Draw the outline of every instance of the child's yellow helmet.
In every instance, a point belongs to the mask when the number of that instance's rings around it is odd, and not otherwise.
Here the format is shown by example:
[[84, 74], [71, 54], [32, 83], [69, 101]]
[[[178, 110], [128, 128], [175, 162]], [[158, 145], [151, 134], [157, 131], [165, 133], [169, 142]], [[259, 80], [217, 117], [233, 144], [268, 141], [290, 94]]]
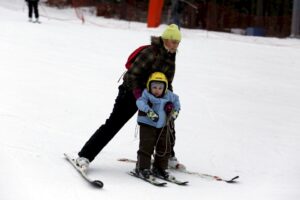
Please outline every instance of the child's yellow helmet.
[[150, 91], [150, 88], [151, 82], [155, 81], [157, 82], [161, 82], [165, 84], [164, 92], [165, 94], [168, 88], [168, 81], [164, 73], [160, 72], [155, 72], [151, 74], [147, 82], [147, 90]]

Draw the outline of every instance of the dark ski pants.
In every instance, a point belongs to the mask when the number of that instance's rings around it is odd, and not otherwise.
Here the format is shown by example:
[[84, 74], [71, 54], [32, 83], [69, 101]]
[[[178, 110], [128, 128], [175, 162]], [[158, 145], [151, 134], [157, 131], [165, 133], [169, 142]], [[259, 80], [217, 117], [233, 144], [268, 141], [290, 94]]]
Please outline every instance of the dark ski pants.
[[[157, 128], [146, 125], [140, 125], [140, 139], [137, 161], [137, 169], [143, 170], [144, 169], [150, 169], [151, 165], [151, 157], [153, 153], [154, 155], [154, 161], [153, 166], [157, 168], [165, 170], [166, 169], [167, 169], [168, 164], [168, 160], [170, 156], [171, 145], [170, 140], [170, 131], [167, 130], [167, 127], [163, 128]], [[155, 149], [155, 154], [154, 152]]]
[[119, 85], [119, 92], [114, 105], [113, 110], [109, 117], [106, 121], [92, 136], [86, 143], [78, 154], [81, 157], [86, 157], [89, 161], [93, 161], [94, 159], [99, 153], [108, 143], [125, 124], [137, 111], [136, 100], [131, 90], [127, 90], [123, 85]]
[[31, 0], [28, 1], [29, 15], [28, 14], [29, 18], [32, 18], [32, 14], [34, 10], [35, 17], [36, 19], [39, 18], [38, 3], [38, 1], [29, 1]]

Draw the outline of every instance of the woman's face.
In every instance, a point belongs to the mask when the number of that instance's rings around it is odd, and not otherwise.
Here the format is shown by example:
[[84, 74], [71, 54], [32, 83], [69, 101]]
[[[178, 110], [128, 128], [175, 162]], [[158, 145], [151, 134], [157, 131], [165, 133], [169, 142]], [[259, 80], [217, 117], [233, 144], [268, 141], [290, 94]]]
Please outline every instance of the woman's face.
[[172, 53], [176, 53], [178, 47], [180, 42], [176, 40], [164, 40], [164, 45], [168, 51]]

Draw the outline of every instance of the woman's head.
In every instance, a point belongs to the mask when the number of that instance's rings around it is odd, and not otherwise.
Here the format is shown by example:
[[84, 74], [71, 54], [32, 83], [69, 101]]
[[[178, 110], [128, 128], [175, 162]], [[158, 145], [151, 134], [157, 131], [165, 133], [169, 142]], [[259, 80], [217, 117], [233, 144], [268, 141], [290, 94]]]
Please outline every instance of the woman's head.
[[181, 40], [181, 34], [179, 29], [177, 25], [176, 24], [172, 24], [168, 26], [167, 27], [163, 33], [161, 37], [162, 37], [164, 44], [165, 48], [170, 52], [172, 53], [176, 53], [178, 47]]

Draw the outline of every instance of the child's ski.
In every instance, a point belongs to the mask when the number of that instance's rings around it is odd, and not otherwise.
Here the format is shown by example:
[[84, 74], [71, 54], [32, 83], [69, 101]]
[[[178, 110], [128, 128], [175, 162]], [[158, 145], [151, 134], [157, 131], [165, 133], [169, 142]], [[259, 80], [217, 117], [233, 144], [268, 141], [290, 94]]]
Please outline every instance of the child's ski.
[[98, 188], [102, 188], [104, 185], [102, 181], [98, 180], [93, 180], [87, 176], [86, 172], [81, 169], [81, 168], [76, 165], [75, 159], [71, 158], [68, 154], [64, 153], [64, 155], [67, 161], [72, 164], [72, 165], [81, 175], [87, 182], [94, 186]]
[[[174, 171], [188, 174], [193, 175], [195, 175], [201, 178], [206, 179], [212, 180], [221, 181], [228, 183], [236, 183], [236, 179], [240, 178], [238, 177], [240, 176], [236, 176], [230, 179], [224, 179], [218, 176], [202, 173], [198, 172], [194, 172], [186, 170], [170, 169], [170, 170]], [[122, 159], [118, 159], [118, 161], [130, 163], [136, 163], [136, 160], [134, 160], [126, 158], [120, 158]]]
[[164, 178], [160, 176], [155, 176], [155, 175], [153, 176], [163, 180], [173, 183], [179, 185], [187, 185], [188, 183], [188, 181], [182, 181], [175, 179], [177, 178], [171, 175], [170, 174], [168, 178]]
[[160, 182], [158, 181], [152, 176], [148, 179], [146, 179], [140, 176], [135, 172], [134, 171], [130, 171], [128, 174], [134, 177], [139, 178], [153, 185], [162, 187], [166, 185], [168, 183], [164, 182]]

